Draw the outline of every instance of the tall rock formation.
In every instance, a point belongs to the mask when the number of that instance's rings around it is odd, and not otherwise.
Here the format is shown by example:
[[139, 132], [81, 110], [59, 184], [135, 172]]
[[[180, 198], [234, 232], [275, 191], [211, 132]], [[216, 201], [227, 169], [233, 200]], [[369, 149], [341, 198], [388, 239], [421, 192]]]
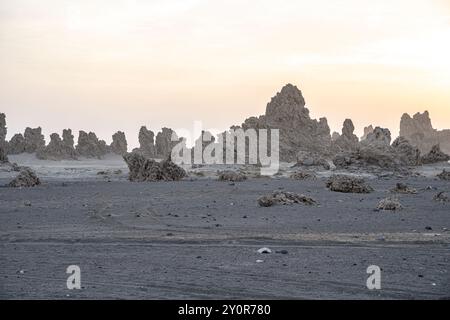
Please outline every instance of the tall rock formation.
[[30, 153], [34, 153], [39, 151], [45, 148], [45, 142], [41, 127], [33, 128], [28, 127], [25, 129], [24, 136], [25, 152]]
[[112, 142], [110, 146], [112, 152], [119, 155], [125, 155], [127, 152], [127, 142], [126, 137], [124, 132], [120, 131], [119, 131], [112, 135]]
[[101, 159], [109, 151], [109, 147], [107, 146], [105, 141], [98, 139], [95, 133], [91, 132], [87, 133], [84, 131], [79, 131], [78, 143], [76, 147], [76, 150], [79, 155], [89, 158], [96, 158]]
[[142, 126], [140, 129], [138, 138], [140, 147], [137, 151], [147, 157], [151, 158], [156, 157], [156, 149], [154, 139], [154, 133], [150, 130], [147, 129], [146, 126]]
[[450, 129], [446, 129], [440, 131], [433, 128], [428, 111], [424, 111], [426, 112], [414, 114], [412, 118], [406, 113], [402, 115], [400, 125], [400, 135], [408, 139], [413, 145], [418, 147], [423, 155], [424, 154], [429, 153], [434, 145], [440, 145], [441, 150], [446, 154], [450, 154]]
[[330, 130], [326, 118], [321, 118], [317, 121], [310, 118], [309, 111], [305, 106], [305, 101], [300, 90], [295, 86], [291, 84], [287, 84], [271, 100], [267, 105], [265, 115], [258, 117], [249, 117], [242, 125], [243, 129], [253, 128], [256, 129], [279, 129], [280, 137], [280, 161], [296, 161], [298, 151], [315, 153], [325, 155], [331, 155], [331, 139]]
[[337, 134], [335, 135], [334, 133], [334, 138], [332, 139], [335, 146], [341, 151], [349, 151], [356, 150], [358, 147], [359, 140], [358, 138], [354, 133], [355, 128], [351, 119], [346, 119], [343, 124], [342, 133], [341, 135]]
[[0, 113], [0, 163], [7, 162], [8, 162], [7, 151], [6, 134], [7, 136], [6, 117], [4, 113]]
[[[156, 138], [156, 151], [157, 157], [163, 158], [163, 159], [167, 158], [171, 155], [172, 149], [181, 139], [178, 138], [176, 134], [172, 129], [164, 127], [157, 135]], [[172, 141], [172, 136], [174, 133], [174, 140], [176, 141]]]
[[70, 129], [65, 129], [63, 132], [63, 139], [56, 133], [52, 133], [50, 136], [50, 141], [48, 145], [41, 149], [37, 151], [36, 155], [39, 159], [48, 160], [73, 160], [77, 159], [77, 154], [73, 146], [73, 136]]
[[8, 144], [8, 150], [7, 148], [8, 154], [20, 154], [25, 152], [25, 141], [24, 136], [20, 133], [16, 134], [10, 139], [10, 140]]

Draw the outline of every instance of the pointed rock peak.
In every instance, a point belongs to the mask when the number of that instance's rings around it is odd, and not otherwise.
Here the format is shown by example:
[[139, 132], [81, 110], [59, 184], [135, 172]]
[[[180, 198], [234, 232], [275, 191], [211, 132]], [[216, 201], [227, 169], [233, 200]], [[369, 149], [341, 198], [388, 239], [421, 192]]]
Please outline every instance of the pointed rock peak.
[[289, 83], [284, 86], [283, 86], [281, 90], [272, 100], [278, 99], [282, 99], [283, 100], [288, 99], [292, 100], [298, 104], [303, 106], [305, 105], [305, 101], [301, 91], [294, 85], [293, 85]]

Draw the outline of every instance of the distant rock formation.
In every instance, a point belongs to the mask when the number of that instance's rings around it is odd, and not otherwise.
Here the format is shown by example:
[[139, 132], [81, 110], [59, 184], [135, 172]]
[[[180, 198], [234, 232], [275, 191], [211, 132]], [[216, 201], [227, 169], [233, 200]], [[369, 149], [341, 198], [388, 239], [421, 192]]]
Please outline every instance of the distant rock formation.
[[60, 138], [59, 134], [53, 132], [50, 136], [50, 141], [48, 145], [41, 149], [36, 152], [37, 158], [44, 160], [73, 160], [77, 159], [77, 154], [73, 146], [73, 136], [70, 129], [65, 129], [63, 132], [63, 139]]
[[[334, 157], [333, 162], [337, 168], [343, 169], [352, 167], [356, 168], [367, 167], [371, 166], [384, 169], [400, 169], [400, 167], [407, 165], [410, 160], [409, 157], [403, 154], [404, 150], [409, 148], [405, 147], [405, 141], [398, 141], [396, 144], [395, 148], [390, 145], [391, 137], [390, 131], [384, 128], [376, 127], [372, 132], [368, 133], [367, 137], [359, 143], [359, 147], [356, 151], [348, 152], [341, 152]], [[402, 152], [401, 157], [397, 152]], [[400, 147], [400, 143], [403, 145]]]
[[443, 152], [450, 155], [450, 129], [443, 130], [439, 131], [433, 128], [428, 111], [424, 111], [426, 112], [414, 114], [412, 118], [406, 113], [402, 115], [400, 125], [400, 135], [408, 139], [413, 145], [418, 147], [422, 154], [428, 153], [434, 145], [439, 144]]
[[154, 133], [150, 130], [147, 129], [146, 126], [142, 126], [140, 129], [138, 138], [140, 146], [139, 149], [135, 150], [148, 157], [152, 157], [152, 158], [156, 156], [156, 149], [154, 141]]
[[416, 147], [411, 145], [406, 138], [400, 136], [392, 143], [392, 147], [399, 158], [400, 162], [403, 164], [411, 166], [416, 166], [421, 164], [421, 157], [420, 150]]
[[8, 144], [8, 154], [20, 154], [25, 152], [25, 140], [22, 134], [20, 133], [16, 134], [11, 138], [11, 139]]
[[341, 136], [337, 133], [332, 140], [334, 144], [339, 150], [344, 151], [349, 151], [356, 150], [358, 147], [359, 140], [358, 138], [354, 133], [355, 128], [351, 119], [346, 119], [343, 124], [342, 132]]
[[76, 150], [79, 155], [89, 158], [96, 158], [100, 159], [109, 152], [109, 147], [107, 146], [105, 141], [98, 139], [95, 133], [91, 132], [87, 133], [84, 131], [79, 131], [78, 143], [76, 147]]
[[110, 146], [111, 152], [122, 156], [127, 153], [127, 142], [126, 137], [124, 132], [120, 131], [119, 131], [112, 135], [112, 142]]
[[260, 129], [279, 129], [280, 137], [280, 161], [296, 161], [297, 152], [301, 151], [312, 152], [324, 155], [330, 154], [331, 139], [330, 130], [326, 118], [322, 118], [318, 121], [310, 118], [309, 111], [305, 106], [305, 101], [300, 90], [295, 86], [291, 84], [287, 84], [271, 100], [267, 105], [265, 115], [258, 117], [250, 117], [241, 125], [244, 130], [249, 128]]
[[439, 145], [434, 145], [431, 149], [429, 153], [425, 154], [422, 158], [422, 163], [427, 164], [449, 161], [450, 160], [450, 156], [446, 153], [442, 152]]
[[362, 138], [361, 136], [361, 140], [365, 140], [367, 138], [368, 134], [373, 132], [374, 130], [373, 126], [372, 125], [368, 125], [370, 126], [364, 127], [364, 132]]
[[0, 113], [0, 163], [4, 163], [8, 162], [7, 151], [6, 134], [7, 136], [6, 117], [4, 113]]
[[124, 154], [123, 157], [129, 168], [129, 180], [138, 182], [151, 181], [177, 181], [187, 176], [185, 170], [172, 162], [169, 158], [160, 162], [147, 158], [141, 154], [136, 152]]
[[[181, 141], [176, 135], [176, 134], [172, 129], [164, 127], [156, 136], [156, 151], [157, 157], [162, 158], [164, 159], [169, 157], [171, 155], [172, 149], [177, 143]], [[175, 141], [172, 141], [172, 134], [174, 134]]]
[[25, 148], [25, 152], [30, 153], [34, 153], [44, 148], [45, 146], [45, 142], [41, 127], [33, 128], [28, 127], [25, 129], [24, 136]]

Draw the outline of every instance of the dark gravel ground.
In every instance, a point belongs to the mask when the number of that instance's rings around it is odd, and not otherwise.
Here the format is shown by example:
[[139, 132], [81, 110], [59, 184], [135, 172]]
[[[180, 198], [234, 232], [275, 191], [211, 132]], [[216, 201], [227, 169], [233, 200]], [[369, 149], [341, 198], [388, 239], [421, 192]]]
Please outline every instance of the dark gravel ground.
[[[64, 299], [69, 298], [126, 298], [161, 299], [272, 298], [383, 299], [450, 298], [449, 260], [450, 256], [450, 202], [442, 203], [431, 200], [438, 191], [450, 192], [449, 182], [416, 177], [401, 181], [418, 190], [417, 194], [396, 195], [405, 208], [400, 211], [375, 211], [378, 201], [392, 195], [389, 191], [400, 179], [370, 180], [375, 192], [368, 194], [348, 194], [332, 192], [326, 189], [324, 180], [300, 181], [285, 179], [253, 179], [233, 184], [206, 179], [191, 181], [151, 183], [133, 183], [126, 181], [48, 181], [38, 187], [26, 189], [0, 188], [0, 298]], [[257, 198], [274, 190], [297, 192], [316, 198], [320, 206], [290, 205], [264, 208], [257, 205]], [[382, 267], [382, 289], [373, 291], [366, 289], [366, 268], [373, 264]], [[81, 267], [82, 290], [66, 289], [66, 267], [72, 263]], [[257, 249], [263, 246], [272, 248], [273, 254], [257, 254]], [[275, 252], [286, 249], [287, 254]]]

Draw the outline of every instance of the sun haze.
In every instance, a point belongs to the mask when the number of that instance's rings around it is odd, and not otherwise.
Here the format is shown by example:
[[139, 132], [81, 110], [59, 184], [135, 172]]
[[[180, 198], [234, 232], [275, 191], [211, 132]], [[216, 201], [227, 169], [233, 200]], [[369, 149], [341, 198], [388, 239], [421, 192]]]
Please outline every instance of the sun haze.
[[195, 120], [203, 121], [205, 127], [224, 129], [243, 122], [246, 117], [263, 114], [267, 103], [285, 83], [292, 83], [301, 89], [313, 117], [327, 117], [332, 131], [339, 131], [345, 118], [354, 120], [357, 135], [361, 135], [363, 127], [370, 124], [388, 127], [395, 137], [398, 133], [400, 117], [405, 111], [411, 114], [429, 110], [435, 129], [450, 128], [450, 5], [444, 0], [323, 1], [245, 1], [159, 0], [153, 1], [107, 0], [72, 1], [62, 0], [16, 0], [0, 2], [0, 111], [7, 115], [9, 137], [29, 126], [42, 126], [46, 135], [66, 128], [91, 130], [107, 141], [111, 141], [111, 134], [119, 129], [125, 131], [131, 146], [136, 146], [139, 127], [145, 125], [155, 131], [164, 126], [189, 129]]

